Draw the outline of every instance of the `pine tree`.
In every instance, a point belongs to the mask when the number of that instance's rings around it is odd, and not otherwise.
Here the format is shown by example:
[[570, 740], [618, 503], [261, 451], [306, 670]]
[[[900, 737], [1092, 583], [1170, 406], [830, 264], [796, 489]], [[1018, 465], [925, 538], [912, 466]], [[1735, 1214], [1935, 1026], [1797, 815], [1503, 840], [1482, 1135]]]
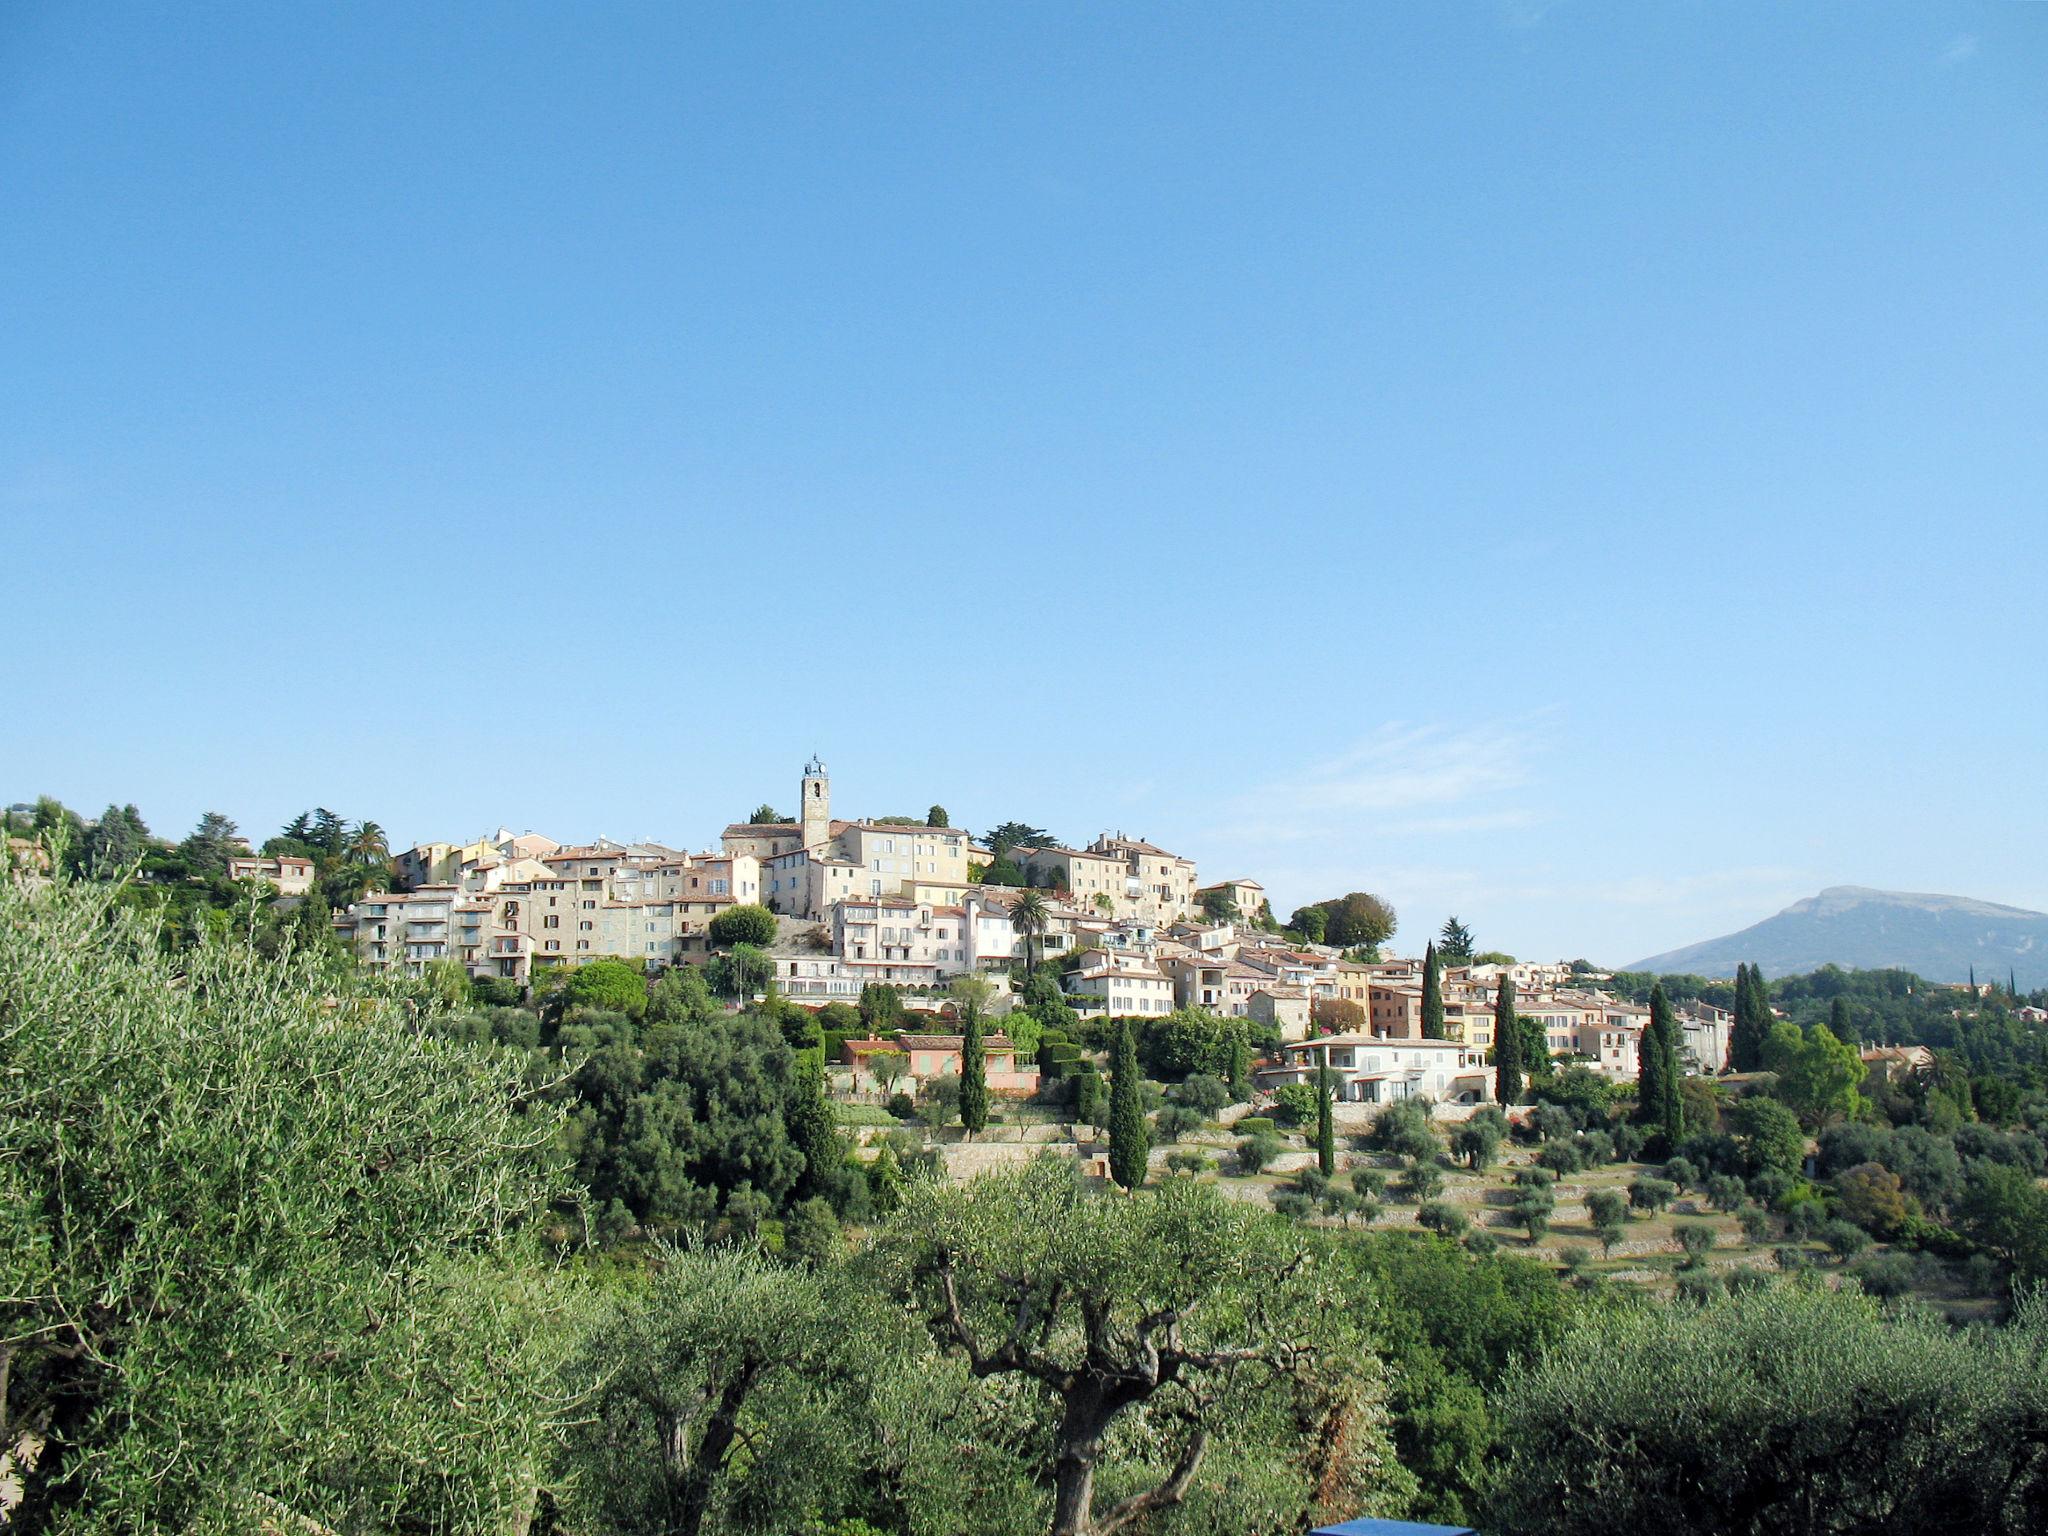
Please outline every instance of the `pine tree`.
[[1319, 1055], [1317, 1076], [1318, 1110], [1316, 1146], [1319, 1170], [1325, 1178], [1333, 1177], [1336, 1171], [1334, 1132], [1333, 1083], [1328, 1063], [1327, 1047]]
[[1503, 1105], [1513, 1104], [1521, 1095], [1524, 1081], [1523, 1044], [1515, 1009], [1515, 990], [1512, 975], [1502, 974], [1494, 1012], [1494, 1052], [1496, 1071], [1496, 1098]]
[[1451, 916], [1445, 923], [1441, 933], [1440, 957], [1456, 964], [1469, 964], [1474, 951], [1474, 939], [1470, 928], [1462, 923], [1456, 916]]
[[988, 1097], [985, 1056], [979, 1006], [970, 1002], [963, 1006], [963, 1023], [959, 1112], [963, 1126], [970, 1135], [981, 1132], [987, 1123]]
[[1423, 1038], [1431, 1039], [1446, 1038], [1440, 964], [1436, 947], [1432, 941], [1425, 948], [1421, 1005]]
[[1119, 1029], [1112, 1056], [1109, 1169], [1114, 1180], [1125, 1189], [1133, 1189], [1145, 1181], [1149, 1152], [1149, 1135], [1141, 1104], [1139, 1069], [1131, 1022], [1125, 1020]]

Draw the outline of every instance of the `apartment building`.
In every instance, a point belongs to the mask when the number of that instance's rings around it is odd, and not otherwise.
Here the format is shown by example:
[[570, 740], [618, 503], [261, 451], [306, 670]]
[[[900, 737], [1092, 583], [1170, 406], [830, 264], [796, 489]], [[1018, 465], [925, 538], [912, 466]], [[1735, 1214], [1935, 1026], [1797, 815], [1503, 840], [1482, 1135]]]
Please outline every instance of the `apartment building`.
[[1146, 917], [1156, 923], [1169, 923], [1196, 913], [1197, 870], [1194, 862], [1139, 839], [1104, 833], [1088, 846], [1087, 853], [1112, 857], [1123, 864], [1123, 888], [1115, 894], [1118, 915]]
[[302, 857], [284, 856], [271, 857], [247, 856], [227, 859], [228, 878], [235, 881], [263, 881], [284, 897], [301, 897], [312, 891], [315, 871], [313, 861]]
[[1282, 1041], [1301, 1041], [1308, 1037], [1311, 1017], [1311, 999], [1307, 988], [1265, 984], [1253, 991], [1246, 1003], [1246, 1016], [1273, 1027]]
[[1170, 1014], [1174, 1009], [1173, 983], [1167, 975], [1143, 957], [1095, 948], [1082, 955], [1080, 968], [1064, 977], [1069, 1001], [1074, 1007], [1101, 1011], [1111, 1017]]
[[1012, 850], [1012, 857], [1033, 885], [1058, 890], [1075, 905], [1086, 911], [1117, 912], [1136, 908], [1127, 891], [1129, 869], [1127, 861], [1116, 854], [1059, 847]]
[[1201, 909], [1208, 898], [1215, 897], [1229, 903], [1239, 918], [1248, 922], [1259, 918], [1269, 905], [1265, 889], [1259, 882], [1249, 879], [1225, 880], [1199, 889], [1195, 893], [1196, 906]]
[[1459, 1042], [1418, 1039], [1391, 1040], [1350, 1032], [1283, 1047], [1279, 1064], [1259, 1071], [1255, 1080], [1261, 1089], [1270, 1089], [1288, 1082], [1314, 1082], [1323, 1056], [1335, 1079], [1334, 1092], [1338, 1102], [1381, 1104], [1407, 1099], [1470, 1104], [1492, 1101], [1494, 1072], [1486, 1065], [1485, 1054]]

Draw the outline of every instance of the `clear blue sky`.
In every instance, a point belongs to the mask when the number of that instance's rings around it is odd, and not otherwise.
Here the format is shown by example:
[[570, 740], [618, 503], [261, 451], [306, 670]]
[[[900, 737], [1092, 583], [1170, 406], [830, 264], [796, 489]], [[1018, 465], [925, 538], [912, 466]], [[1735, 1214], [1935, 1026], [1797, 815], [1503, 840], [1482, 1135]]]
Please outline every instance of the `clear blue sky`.
[[702, 844], [824, 753], [843, 812], [1033, 820], [1072, 840], [1120, 827], [1267, 883], [1280, 907], [1358, 887], [1389, 895], [1414, 946], [1454, 910], [1491, 946], [1619, 961], [1742, 925], [1830, 882], [1941, 890], [2047, 908], [2048, 4], [765, 5], [85, 6], [17, 0], [0, 13], [1, 797], [137, 802], [160, 832], [221, 808], [258, 838], [312, 803], [383, 822], [399, 842], [511, 826]]

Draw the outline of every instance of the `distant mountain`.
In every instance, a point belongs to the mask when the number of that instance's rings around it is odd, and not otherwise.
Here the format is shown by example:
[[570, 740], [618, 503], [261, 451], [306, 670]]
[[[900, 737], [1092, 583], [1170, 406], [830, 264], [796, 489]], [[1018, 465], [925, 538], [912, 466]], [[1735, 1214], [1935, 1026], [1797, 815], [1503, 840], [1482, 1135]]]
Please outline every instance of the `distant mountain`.
[[1774, 916], [1741, 931], [1635, 962], [1627, 969], [1731, 977], [1740, 962], [1754, 962], [1772, 977], [1808, 972], [1830, 963], [1847, 968], [1904, 968], [1934, 981], [1963, 982], [1973, 967], [1978, 980], [2004, 983], [2013, 971], [2023, 991], [2048, 983], [2048, 914], [1959, 897], [1838, 886], [1792, 904]]

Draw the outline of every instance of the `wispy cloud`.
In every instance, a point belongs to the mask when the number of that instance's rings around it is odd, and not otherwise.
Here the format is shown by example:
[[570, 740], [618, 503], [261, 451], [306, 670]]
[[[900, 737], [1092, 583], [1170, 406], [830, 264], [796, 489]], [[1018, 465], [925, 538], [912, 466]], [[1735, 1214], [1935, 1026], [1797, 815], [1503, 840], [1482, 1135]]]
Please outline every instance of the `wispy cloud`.
[[1439, 835], [1528, 824], [1534, 817], [1524, 807], [1474, 804], [1526, 785], [1537, 738], [1531, 725], [1453, 726], [1393, 723], [1381, 727], [1344, 752], [1253, 788], [1232, 805], [1233, 831], [1240, 836], [1274, 840], [1329, 839], [1338, 831]]
[[1503, 25], [1516, 30], [1526, 30], [1539, 26], [1561, 0], [1500, 0], [1498, 11]]
[[1972, 60], [1979, 53], [1980, 39], [1976, 34], [1960, 34], [1948, 42], [1939, 53], [1939, 62], [1942, 68], [1956, 68]]

